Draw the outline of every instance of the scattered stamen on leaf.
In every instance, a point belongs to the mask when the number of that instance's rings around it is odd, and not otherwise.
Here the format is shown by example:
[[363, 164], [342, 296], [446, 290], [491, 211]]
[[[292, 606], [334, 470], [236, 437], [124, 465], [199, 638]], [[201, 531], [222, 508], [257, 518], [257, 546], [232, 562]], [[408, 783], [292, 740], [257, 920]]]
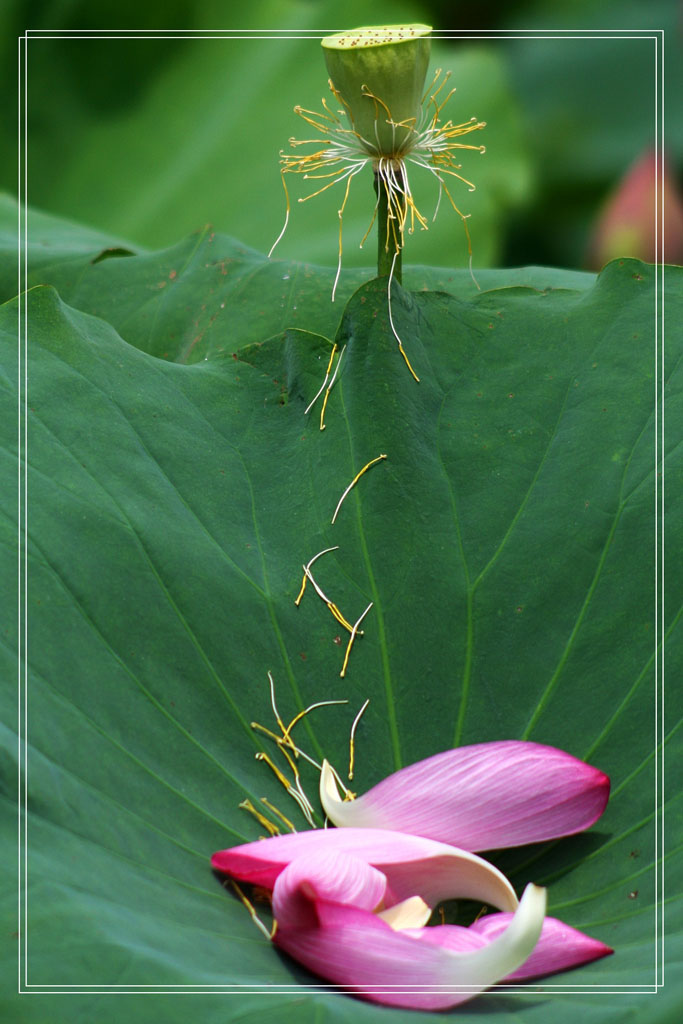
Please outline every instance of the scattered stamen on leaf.
[[[304, 575], [301, 589], [295, 603], [298, 607], [304, 594], [306, 582], [310, 581], [318, 595], [324, 602], [338, 623], [342, 625], [350, 633], [353, 627], [343, 615], [337, 605], [329, 599], [317, 583], [312, 575], [311, 568], [315, 561], [323, 555], [331, 551], [338, 550], [338, 545], [323, 550], [315, 555], [307, 564], [302, 566]], [[284, 732], [284, 726], [281, 726]]]
[[336, 604], [328, 602], [328, 607], [339, 624], [340, 624], [350, 632], [353, 627], [341, 613]]
[[366, 700], [354, 720], [351, 727], [349, 745], [349, 766], [348, 777], [349, 781], [353, 780], [354, 771], [355, 749], [355, 734], [356, 728], [361, 717], [369, 704], [369, 699]]
[[[301, 757], [322, 774], [323, 766], [294, 743], [291, 733], [294, 727], [307, 715], [319, 707], [347, 704], [347, 699], [328, 700], [315, 702], [296, 714], [286, 728], [277, 708], [273, 676], [269, 671], [270, 696], [273, 713], [281, 731], [280, 735], [255, 721], [250, 722], [251, 728], [262, 733], [275, 742], [280, 752], [286, 760], [294, 777], [293, 784], [265, 752], [260, 751], [255, 754], [255, 758], [266, 763], [282, 786], [298, 805], [309, 825], [315, 827], [313, 817], [314, 809], [302, 787], [299, 770], [291, 754], [297, 759]], [[280, 834], [277, 826], [271, 822], [254, 807], [249, 800], [245, 800], [238, 806], [250, 812], [271, 835]], [[292, 822], [266, 798], [261, 797], [262, 803], [293, 832], [297, 831]], [[339, 786], [344, 791], [344, 800], [352, 800], [356, 796], [345, 785], [337, 771], [330, 765], [331, 770]], [[368, 607], [354, 627], [350, 627], [354, 639], [359, 633], [358, 626], [369, 609]], [[357, 718], [364, 712], [367, 701]], [[352, 725], [352, 739], [356, 724]]]
[[[286, 744], [293, 752], [296, 758], [301, 757], [309, 763], [319, 771], [321, 771], [321, 765], [313, 758], [304, 751], [295, 745], [289, 734], [292, 724], [288, 727], [286, 736], [279, 736], [270, 730], [256, 722], [250, 722], [251, 728], [259, 731], [271, 738], [281, 749]], [[323, 703], [346, 703], [346, 701], [331, 701]]]
[[335, 603], [330, 600], [324, 593], [315, 580], [308, 566], [303, 566], [305, 577], [310, 580], [319, 597], [323, 600], [335, 619], [350, 632], [352, 630], [352, 626], [343, 615]]
[[277, 723], [284, 733], [284, 725], [278, 711], [275, 700], [274, 681], [271, 673], [269, 670], [267, 674], [269, 679], [270, 689], [271, 705]]
[[259, 731], [275, 741], [279, 746], [283, 744], [283, 737], [275, 733], [269, 729], [254, 721], [252, 721], [249, 726], [255, 730]]
[[275, 924], [270, 932], [258, 916], [252, 904], [235, 881], [231, 879], [229, 883], [242, 903], [248, 911], [254, 923], [269, 941], [275, 933]]
[[394, 254], [392, 262], [391, 271], [388, 282], [387, 291], [388, 312], [391, 329], [398, 343], [399, 350], [409, 370], [415, 381], [419, 383], [420, 379], [415, 372], [404, 350], [402, 342], [395, 328], [392, 314], [391, 299], [391, 287], [393, 278], [395, 262], [398, 255], [398, 249]]
[[326, 391], [321, 411], [320, 420], [320, 429], [321, 431], [325, 429], [324, 417], [328, 399], [335, 382], [339, 369], [346, 347], [345, 345], [341, 351], [336, 365], [334, 373]]
[[[312, 827], [314, 826], [313, 813], [313, 807], [301, 788], [298, 773], [295, 769], [295, 784], [292, 784], [267, 754], [263, 752], [257, 752], [255, 758], [264, 762], [269, 766], [280, 783], [299, 806], [307, 821]], [[287, 758], [291, 766], [295, 767], [285, 751], [283, 745], [279, 748]]]
[[[312, 816], [313, 808], [308, 799], [300, 788], [300, 784], [296, 786], [292, 784], [268, 756], [263, 752], [258, 752], [255, 756], [257, 760], [264, 761], [271, 769], [280, 783], [299, 806], [307, 821], [314, 828], [314, 821]], [[284, 749], [281, 745], [280, 749], [285, 753]], [[297, 783], [300, 783], [297, 777]]]
[[[323, 555], [332, 551], [338, 550], [338, 545], [323, 550], [319, 552], [304, 566], [302, 566], [304, 573], [300, 592], [295, 601], [295, 605], [298, 607], [304, 594], [307, 580], [309, 576], [310, 567]], [[310, 576], [314, 586], [315, 586], [315, 583]]]
[[298, 713], [292, 720], [284, 733], [283, 740], [291, 742], [290, 734], [293, 727], [302, 719], [313, 710], [319, 707], [333, 705], [348, 704], [348, 699], [341, 699], [339, 700], [331, 700], [316, 702]]
[[325, 388], [328, 380], [336, 351], [338, 347], [336, 343], [333, 346], [323, 382], [320, 388], [305, 410], [304, 415], [307, 415]]
[[295, 600], [295, 604], [298, 608], [303, 597], [305, 591], [307, 580], [307, 575], [304, 566], [304, 570], [300, 592]]
[[238, 805], [240, 809], [248, 811], [259, 823], [263, 827], [268, 831], [271, 836], [280, 835], [280, 829], [252, 805], [251, 800], [245, 799]]
[[387, 454], [380, 454], [380, 455], [368, 463], [358, 472], [341, 496], [338, 503], [331, 521], [332, 524], [334, 524], [342, 504], [348, 494], [365, 472], [375, 464], [387, 458]]
[[351, 649], [358, 631], [358, 627], [373, 605], [373, 602], [371, 602], [354, 625], [348, 643], [340, 676], [345, 677], [346, 670], [350, 654]]
[[297, 830], [291, 821], [276, 807], [265, 797], [261, 797], [261, 802], [266, 806], [269, 811], [281, 820], [283, 824], [289, 828], [291, 832], [297, 832]]
[[324, 431], [325, 427], [324, 419], [326, 407], [330, 392], [329, 387], [325, 394], [321, 410], [320, 419], [320, 431]]
[[255, 758], [258, 760], [263, 761], [270, 767], [277, 779], [285, 789], [287, 792], [291, 792], [293, 788], [292, 784], [272, 760], [265, 752], [260, 751], [256, 753]]
[[[313, 824], [312, 816], [313, 812], [313, 807], [304, 791], [302, 787], [299, 770], [295, 762], [286, 749], [287, 745], [283, 737], [283, 742], [279, 744], [280, 751], [286, 759], [294, 777], [294, 788], [288, 788], [288, 793], [296, 799], [296, 792], [301, 800], [297, 800], [312, 826]], [[289, 737], [286, 737], [291, 745], [294, 746]], [[298, 756], [297, 752], [294, 756]]]

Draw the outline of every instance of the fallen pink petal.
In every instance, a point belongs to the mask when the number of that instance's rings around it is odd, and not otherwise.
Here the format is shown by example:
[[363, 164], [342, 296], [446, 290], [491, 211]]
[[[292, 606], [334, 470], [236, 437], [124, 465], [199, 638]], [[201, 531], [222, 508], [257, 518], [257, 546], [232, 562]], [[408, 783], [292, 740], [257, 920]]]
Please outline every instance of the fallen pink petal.
[[[440, 1010], [464, 1002], [518, 969], [531, 954], [542, 932], [545, 910], [545, 890], [529, 884], [520, 903], [505, 878], [492, 866], [474, 855], [425, 840], [399, 834], [350, 829], [321, 831], [277, 837], [214, 854], [213, 866], [243, 881], [257, 881], [261, 886], [270, 879], [275, 922], [274, 943], [315, 974], [369, 1000], [395, 1006]], [[515, 908], [506, 914], [504, 927], [491, 936], [477, 934], [469, 948], [453, 948], [431, 937], [450, 926], [423, 927], [434, 901], [463, 897]]]
[[354, 800], [342, 801], [329, 765], [324, 764], [320, 786], [321, 802], [328, 817], [338, 827], [370, 827], [410, 833], [474, 851], [504, 848], [549, 840], [588, 829], [603, 813], [609, 797], [610, 780], [603, 772], [556, 748], [526, 741], [498, 741], [456, 748], [436, 755], [397, 771]]
[[[540, 937], [532, 953], [522, 965], [505, 976], [504, 982], [524, 981], [567, 970], [612, 954], [613, 950], [603, 943], [554, 918], [545, 917]], [[501, 934], [512, 921], [511, 913], [493, 913], [481, 917], [470, 926], [447, 925], [437, 928], [421, 928], [407, 929], [405, 933], [452, 950], [464, 952], [481, 948]]]
[[456, 890], [459, 897], [481, 901], [507, 911], [515, 911], [518, 897], [502, 872], [471, 852], [459, 850], [447, 844], [403, 833], [393, 833], [387, 830], [350, 828], [314, 830], [277, 836], [217, 852], [212, 857], [212, 867], [238, 880], [272, 890], [280, 873], [297, 858], [319, 856], [321, 850], [353, 855], [383, 873], [389, 883], [384, 903], [387, 907], [413, 896], [420, 896], [430, 907], [453, 897]]
[[[522, 981], [570, 969], [614, 953], [612, 948], [555, 918], [545, 917], [541, 936], [533, 952], [523, 965], [507, 976], [506, 981]], [[502, 933], [509, 923], [512, 915], [508, 913], [494, 913], [482, 917], [467, 930], [489, 941]]]

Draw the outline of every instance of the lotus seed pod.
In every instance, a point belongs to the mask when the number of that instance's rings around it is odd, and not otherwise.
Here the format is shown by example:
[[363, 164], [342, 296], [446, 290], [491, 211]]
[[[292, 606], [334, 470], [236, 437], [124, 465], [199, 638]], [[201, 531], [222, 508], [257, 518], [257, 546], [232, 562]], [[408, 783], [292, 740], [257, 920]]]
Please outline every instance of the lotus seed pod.
[[398, 156], [407, 148], [419, 125], [421, 106], [430, 54], [430, 26], [419, 24], [364, 27], [326, 37], [322, 40], [326, 63], [332, 84], [346, 107], [354, 127], [368, 151], [376, 156]]

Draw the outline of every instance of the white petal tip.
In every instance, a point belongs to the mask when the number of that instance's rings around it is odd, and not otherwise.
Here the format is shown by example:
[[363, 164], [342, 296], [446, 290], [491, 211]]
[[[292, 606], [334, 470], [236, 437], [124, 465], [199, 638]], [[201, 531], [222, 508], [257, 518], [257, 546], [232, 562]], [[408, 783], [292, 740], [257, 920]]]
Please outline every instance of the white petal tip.
[[336, 780], [332, 768], [327, 760], [323, 760], [320, 781], [320, 800], [327, 817], [336, 825], [338, 824], [337, 817], [337, 813], [342, 804]]

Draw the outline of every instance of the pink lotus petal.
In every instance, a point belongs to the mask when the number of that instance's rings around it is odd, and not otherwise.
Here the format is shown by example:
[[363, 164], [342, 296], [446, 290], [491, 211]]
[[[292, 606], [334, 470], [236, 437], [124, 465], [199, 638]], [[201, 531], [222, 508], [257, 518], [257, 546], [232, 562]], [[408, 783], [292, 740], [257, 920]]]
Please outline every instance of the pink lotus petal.
[[313, 854], [300, 856], [294, 859], [281, 874], [275, 884], [272, 902], [273, 914], [279, 928], [311, 926], [318, 923], [315, 913], [315, 902], [318, 898], [368, 911], [374, 911], [383, 900], [388, 882], [382, 873], [357, 857], [328, 848], [318, 848]]
[[[540, 938], [530, 957], [518, 968], [502, 980], [508, 981], [521, 981], [569, 969], [613, 953], [611, 948], [558, 920], [545, 917]], [[514, 915], [508, 913], [495, 913], [480, 918], [469, 927], [450, 925], [406, 929], [405, 934], [454, 951], [461, 952], [479, 949], [501, 934]]]
[[603, 812], [609, 795], [609, 779], [600, 771], [553, 747], [522, 741], [500, 741], [462, 747], [436, 755], [394, 773], [359, 798], [345, 802], [340, 799], [332, 773], [326, 765], [321, 776], [320, 797], [327, 815], [337, 826], [381, 828], [419, 835], [472, 851], [517, 846], [579, 832], [591, 826]]
[[212, 858], [212, 867], [237, 879], [271, 889], [282, 870], [296, 858], [324, 849], [352, 854], [383, 873], [387, 879], [389, 888], [385, 898], [386, 905], [390, 906], [414, 895], [421, 896], [430, 907], [449, 897], [475, 899], [503, 910], [515, 911], [518, 901], [511, 885], [501, 872], [476, 855], [432, 840], [399, 832], [395, 833], [379, 829], [349, 828], [318, 830], [277, 836], [215, 853]]
[[[370, 1000], [396, 1006], [436, 1009], [452, 1006], [469, 999], [517, 967], [528, 957], [540, 935], [545, 907], [545, 890], [529, 886], [507, 929], [493, 941], [480, 940], [480, 949], [457, 952], [392, 929], [387, 923], [365, 909], [327, 901], [327, 895], [338, 892], [330, 857], [322, 849], [293, 861], [276, 879], [273, 895], [278, 925], [273, 941], [299, 962], [326, 980], [348, 988]], [[318, 923], [311, 925], [311, 914], [300, 915], [301, 899], [309, 899]], [[346, 855], [338, 853], [337, 867], [342, 875], [351, 875], [353, 870], [341, 867]], [[416, 929], [420, 934], [431, 929]]]
[[[437, 926], [406, 929], [403, 933], [425, 942], [456, 952], [465, 952], [474, 951], [487, 945], [489, 940], [471, 927], [444, 924]], [[513, 914], [506, 914], [506, 918], [512, 918]]]
[[[523, 980], [566, 970], [592, 961], [613, 953], [610, 947], [595, 939], [554, 918], [546, 917], [538, 944], [531, 955], [522, 966], [507, 976], [506, 980], [513, 981]], [[482, 917], [466, 930], [479, 935], [486, 941], [494, 940], [505, 928], [513, 915], [507, 913], [496, 913]]]

